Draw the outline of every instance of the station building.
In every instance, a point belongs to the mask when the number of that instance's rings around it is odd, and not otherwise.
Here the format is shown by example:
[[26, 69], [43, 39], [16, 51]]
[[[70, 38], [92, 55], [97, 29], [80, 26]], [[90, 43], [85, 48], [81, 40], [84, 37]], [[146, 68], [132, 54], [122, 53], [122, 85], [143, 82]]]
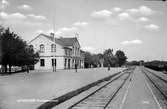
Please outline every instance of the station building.
[[38, 70], [38, 69], [41, 70], [53, 69], [54, 66], [56, 66], [56, 69], [70, 69], [75, 68], [75, 66], [76, 64], [78, 68], [84, 68], [84, 52], [80, 49], [81, 47], [77, 38], [78, 37], [73, 37], [67, 38], [63, 37], [57, 38], [54, 37], [54, 34], [47, 35], [43, 34], [40, 34], [37, 36], [29, 42], [29, 46], [33, 48], [35, 52], [39, 52], [39, 54], [40, 58], [38, 63], [34, 65], [34, 68]]

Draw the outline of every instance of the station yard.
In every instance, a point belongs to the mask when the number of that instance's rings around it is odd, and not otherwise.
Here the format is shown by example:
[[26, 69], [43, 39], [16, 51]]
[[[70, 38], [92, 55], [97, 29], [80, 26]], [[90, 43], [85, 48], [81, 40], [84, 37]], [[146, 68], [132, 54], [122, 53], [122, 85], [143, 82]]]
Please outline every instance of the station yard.
[[123, 70], [124, 68], [113, 68], [109, 71], [105, 68], [97, 68], [93, 69], [79, 69], [76, 73], [75, 70], [59, 70], [56, 72], [35, 70], [36, 71], [30, 71], [30, 73], [21, 73], [10, 75], [4, 76], [0, 76], [0, 105], [2, 109], [34, 109], [48, 100], [58, 97], [71, 91], [75, 90], [93, 82], [101, 79]]

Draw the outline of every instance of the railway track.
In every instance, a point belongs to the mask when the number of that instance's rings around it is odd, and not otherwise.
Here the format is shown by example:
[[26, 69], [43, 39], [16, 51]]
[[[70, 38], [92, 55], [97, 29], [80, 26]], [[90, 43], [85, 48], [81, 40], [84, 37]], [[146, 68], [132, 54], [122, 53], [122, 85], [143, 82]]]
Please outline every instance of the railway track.
[[130, 69], [132, 70], [129, 70], [124, 73], [123, 73], [111, 80], [107, 83], [96, 90], [82, 99], [78, 101], [69, 107], [68, 109], [92, 109], [90, 108], [95, 109], [105, 109], [109, 108], [109, 106], [110, 104], [117, 94], [121, 89], [128, 79], [130, 77], [131, 73], [134, 69]]
[[161, 96], [162, 97], [158, 97], [160, 98], [159, 101], [160, 101], [164, 104], [162, 105], [165, 105], [165, 109], [167, 108], [167, 81], [161, 77], [155, 74], [148, 70], [144, 69], [143, 70], [144, 75], [145, 74], [148, 79], [159, 92], [160, 92]]
[[162, 77], [161, 77], [154, 73], [146, 69], [145, 70], [158, 78], [166, 83], [167, 83], [167, 80]]

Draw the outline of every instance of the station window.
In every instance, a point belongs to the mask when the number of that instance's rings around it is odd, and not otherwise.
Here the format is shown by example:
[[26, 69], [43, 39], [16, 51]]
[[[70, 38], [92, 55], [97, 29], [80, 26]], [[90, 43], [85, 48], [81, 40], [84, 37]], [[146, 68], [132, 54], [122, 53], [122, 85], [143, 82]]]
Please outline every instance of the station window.
[[45, 50], [45, 48], [43, 44], [41, 44], [40, 47], [40, 52], [44, 52]]
[[56, 52], [56, 46], [57, 45], [53, 44], [51, 46], [51, 52]]
[[41, 67], [45, 66], [45, 60], [44, 59], [40, 59], [40, 65]]

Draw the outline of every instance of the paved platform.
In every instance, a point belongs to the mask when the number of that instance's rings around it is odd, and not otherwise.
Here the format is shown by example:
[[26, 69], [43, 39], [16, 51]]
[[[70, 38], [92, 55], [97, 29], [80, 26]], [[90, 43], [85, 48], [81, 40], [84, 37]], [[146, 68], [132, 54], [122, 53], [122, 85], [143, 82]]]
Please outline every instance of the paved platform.
[[123, 103], [120, 109], [160, 109], [158, 102], [157, 102], [155, 97], [149, 85], [146, 80], [145, 76], [141, 71], [140, 67], [137, 67], [135, 70], [133, 75], [132, 78], [131, 84], [128, 90], [128, 91], [127, 95], [125, 95], [122, 103]]
[[29, 73], [29, 74], [25, 73], [21, 73], [12, 75], [4, 76], [0, 76], [0, 107], [3, 109], [34, 109], [48, 100], [59, 97], [60, 96], [64, 94], [82, 87], [93, 82], [123, 70], [124, 68], [113, 68], [112, 67], [110, 71], [107, 71], [107, 68], [102, 68], [98, 69], [79, 69], [77, 73], [73, 70], [58, 70], [57, 72], [39, 71], [34, 71]]

